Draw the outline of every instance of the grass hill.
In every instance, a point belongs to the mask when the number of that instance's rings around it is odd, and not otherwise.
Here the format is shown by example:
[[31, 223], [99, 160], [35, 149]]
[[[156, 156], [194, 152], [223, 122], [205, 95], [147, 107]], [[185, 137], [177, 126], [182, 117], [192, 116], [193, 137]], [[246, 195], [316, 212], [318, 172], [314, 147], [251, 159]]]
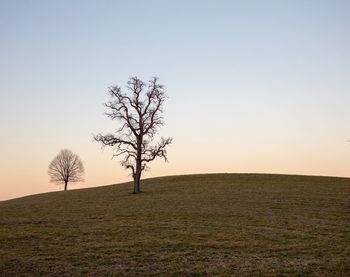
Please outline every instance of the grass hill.
[[130, 183], [88, 189], [42, 194], [0, 202], [0, 275], [10, 276], [71, 275], [128, 275], [201, 276], [206, 275], [237, 276], [278, 275], [349, 276], [350, 270], [350, 179], [341, 178], [257, 174], [207, 174], [156, 178], [143, 180], [142, 187], [145, 192], [139, 195], [130, 194], [132, 187]]

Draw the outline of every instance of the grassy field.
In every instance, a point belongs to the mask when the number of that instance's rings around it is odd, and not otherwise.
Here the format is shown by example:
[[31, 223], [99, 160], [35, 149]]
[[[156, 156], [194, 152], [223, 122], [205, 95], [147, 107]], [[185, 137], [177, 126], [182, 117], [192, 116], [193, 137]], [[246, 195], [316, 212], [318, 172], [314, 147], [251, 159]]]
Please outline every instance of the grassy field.
[[71, 275], [117, 275], [142, 276], [146, 275], [179, 276], [201, 276], [206, 275], [235, 276], [350, 276], [350, 179], [321, 177], [251, 174], [209, 174], [155, 178], [144, 180], [142, 185], [145, 192], [139, 195], [130, 194], [132, 184], [124, 184], [64, 192], [49, 193], [0, 202], [0, 275], [10, 276]]

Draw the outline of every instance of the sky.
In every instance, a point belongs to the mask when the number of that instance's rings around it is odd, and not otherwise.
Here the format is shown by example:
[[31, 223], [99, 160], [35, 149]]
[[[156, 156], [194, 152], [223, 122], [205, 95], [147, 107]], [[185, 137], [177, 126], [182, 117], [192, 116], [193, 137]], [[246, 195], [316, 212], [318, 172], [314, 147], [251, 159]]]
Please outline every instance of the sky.
[[168, 97], [164, 110], [165, 126], [158, 131], [160, 135], [174, 137], [174, 142], [168, 149], [168, 164], [161, 160], [153, 162], [149, 171], [144, 174], [144, 178], [168, 175], [221, 172], [302, 174], [350, 177], [350, 31], [350, 1], [324, 0], [170, 1], [108, 1], [64, 0], [60, 1], [0, 0], [0, 124], [1, 128], [0, 159], [0, 200], [62, 189], [49, 181], [47, 170], [49, 163], [61, 149], [67, 148], [79, 155], [85, 166], [85, 182], [73, 185], [68, 188], [83, 188], [117, 183], [131, 180], [129, 172], [121, 168], [118, 159], [112, 159], [113, 149], [102, 149], [93, 139], [93, 134], [113, 132], [118, 128], [118, 123], [106, 117], [103, 103], [109, 100], [107, 90], [110, 85], [118, 85], [124, 88], [130, 76], [137, 76], [146, 82], [156, 75], [166, 87]]

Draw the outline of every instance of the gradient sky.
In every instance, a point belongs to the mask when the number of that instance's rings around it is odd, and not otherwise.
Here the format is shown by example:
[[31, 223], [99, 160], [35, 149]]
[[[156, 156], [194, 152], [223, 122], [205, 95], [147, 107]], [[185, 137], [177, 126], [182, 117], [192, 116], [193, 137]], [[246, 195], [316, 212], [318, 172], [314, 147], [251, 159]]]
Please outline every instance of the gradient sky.
[[350, 1], [295, 0], [225, 1], [78, 1], [66, 0], [60, 1], [0, 0], [0, 120], [1, 132], [0, 155], [0, 200], [60, 189], [48, 181], [47, 168], [53, 157], [63, 148], [69, 148], [80, 156], [86, 168], [85, 182], [71, 187], [78, 188], [109, 184], [130, 180], [129, 173], [120, 167], [118, 160], [111, 160], [112, 149], [101, 150], [99, 144], [91, 142], [94, 133], [114, 131], [117, 124], [105, 117], [103, 103], [108, 100], [107, 87], [113, 84], [124, 86], [130, 76], [135, 75], [146, 81], [156, 75], [166, 87], [169, 97], [165, 105], [165, 125], [160, 131], [161, 135], [174, 137], [174, 143], [169, 149], [169, 163], [158, 161], [151, 164], [152, 168], [144, 177], [165, 175], [213, 172], [250, 172], [350, 176], [350, 87]]

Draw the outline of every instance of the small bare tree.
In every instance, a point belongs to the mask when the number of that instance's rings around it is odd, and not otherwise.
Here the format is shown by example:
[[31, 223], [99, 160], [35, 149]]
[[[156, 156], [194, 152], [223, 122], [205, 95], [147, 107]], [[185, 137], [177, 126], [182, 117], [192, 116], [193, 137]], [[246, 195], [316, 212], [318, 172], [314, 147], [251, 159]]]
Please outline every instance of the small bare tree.
[[64, 148], [51, 162], [48, 169], [48, 173], [50, 177], [50, 182], [58, 184], [64, 184], [64, 189], [66, 192], [68, 183], [78, 182], [83, 181], [84, 167], [79, 157], [70, 150]]
[[172, 143], [172, 138], [161, 138], [157, 144], [152, 144], [159, 127], [163, 125], [163, 119], [161, 115], [163, 111], [163, 106], [166, 96], [164, 86], [158, 83], [158, 78], [154, 77], [147, 85], [142, 81], [136, 77], [131, 77], [127, 84], [128, 93], [123, 93], [120, 87], [116, 86], [109, 87], [109, 93], [111, 100], [105, 104], [107, 110], [106, 115], [113, 120], [119, 120], [120, 127], [115, 134], [98, 135], [94, 136], [94, 140], [99, 142], [104, 146], [111, 146], [115, 148], [115, 153], [112, 157], [122, 155], [121, 165], [127, 169], [131, 169], [134, 182], [134, 193], [141, 193], [140, 184], [141, 173], [147, 168], [146, 164], [158, 157], [163, 157], [167, 162], [167, 153], [165, 147]]

